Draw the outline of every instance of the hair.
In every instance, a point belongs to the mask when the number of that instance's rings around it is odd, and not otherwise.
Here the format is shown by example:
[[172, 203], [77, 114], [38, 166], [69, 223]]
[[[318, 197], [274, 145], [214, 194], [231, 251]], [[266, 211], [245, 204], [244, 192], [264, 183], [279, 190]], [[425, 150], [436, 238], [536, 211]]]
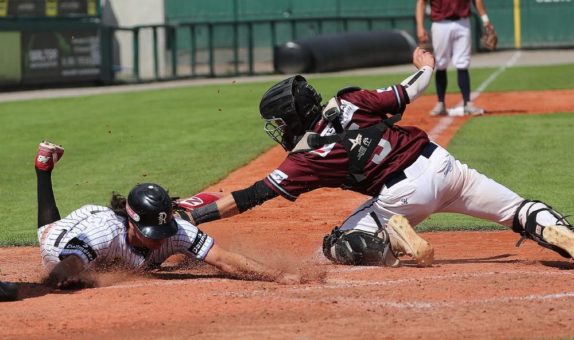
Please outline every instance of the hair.
[[124, 197], [120, 194], [116, 192], [112, 192], [112, 196], [111, 198], [109, 207], [115, 214], [125, 218], [128, 219], [128, 216], [126, 208], [126, 203], [127, 201], [125, 197]]

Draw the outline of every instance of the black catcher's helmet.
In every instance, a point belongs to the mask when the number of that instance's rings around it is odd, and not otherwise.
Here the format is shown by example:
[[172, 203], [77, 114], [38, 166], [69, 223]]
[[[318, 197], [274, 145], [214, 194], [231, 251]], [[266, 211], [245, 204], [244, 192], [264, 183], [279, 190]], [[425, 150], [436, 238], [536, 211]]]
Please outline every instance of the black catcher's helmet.
[[130, 220], [146, 238], [157, 240], [165, 239], [172, 236], [177, 232], [178, 228], [177, 224], [173, 218], [172, 209], [172, 202], [167, 191], [157, 184], [149, 183], [144, 183], [135, 186], [130, 192], [127, 199], [126, 209]]
[[265, 122], [264, 131], [274, 140], [280, 144], [288, 151], [292, 150], [306, 130], [310, 129], [312, 125], [320, 115], [321, 109], [321, 95], [310, 85], [302, 75], [297, 75], [286, 79], [274, 85], [264, 94], [260, 103], [260, 113]]

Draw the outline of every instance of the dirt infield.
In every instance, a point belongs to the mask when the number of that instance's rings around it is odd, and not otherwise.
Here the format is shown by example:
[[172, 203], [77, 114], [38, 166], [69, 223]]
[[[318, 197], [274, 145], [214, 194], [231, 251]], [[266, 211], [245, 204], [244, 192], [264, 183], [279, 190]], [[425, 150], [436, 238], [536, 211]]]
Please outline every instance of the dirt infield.
[[[224, 220], [202, 226], [218, 243], [279, 267], [300, 270], [311, 277], [323, 279], [309, 284], [285, 285], [229, 279], [207, 266], [187, 262], [175, 257], [161, 270], [145, 275], [107, 273], [100, 275], [101, 287], [75, 292], [51, 291], [38, 283], [43, 275], [38, 248], [0, 248], [0, 280], [20, 282], [22, 301], [0, 303], [0, 338], [200, 338], [366, 338], [541, 338], [574, 336], [574, 289], [570, 286], [574, 276], [574, 263], [528, 241], [520, 248], [513, 247], [519, 236], [510, 232], [440, 232], [423, 234], [435, 246], [436, 262], [431, 268], [416, 268], [410, 260], [399, 268], [335, 266], [325, 261], [318, 251], [322, 237], [364, 200], [364, 196], [334, 189], [324, 189], [302, 196], [295, 204], [278, 198], [230, 220]], [[476, 103], [487, 108], [489, 114], [519, 114], [573, 111], [574, 90], [543, 92], [487, 93], [480, 96]], [[428, 116], [427, 112], [434, 103], [434, 95], [421, 98], [408, 109], [402, 125], [416, 124], [435, 136], [438, 144], [447, 145], [452, 135], [468, 118], [437, 118]], [[252, 183], [265, 175], [285, 157], [281, 148], [274, 148], [208, 190], [228, 192]], [[446, 97], [448, 102], [455, 103], [459, 96]], [[495, 102], [496, 110], [488, 110]]]

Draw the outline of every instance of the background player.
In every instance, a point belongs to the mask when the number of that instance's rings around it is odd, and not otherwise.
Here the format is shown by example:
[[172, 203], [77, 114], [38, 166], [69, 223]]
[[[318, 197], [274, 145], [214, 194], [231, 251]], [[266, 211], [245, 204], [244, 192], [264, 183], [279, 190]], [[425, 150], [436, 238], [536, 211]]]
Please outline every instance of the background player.
[[321, 187], [339, 187], [372, 196], [324, 240], [323, 253], [336, 263], [398, 265], [397, 257], [403, 254], [411, 255], [419, 265], [430, 265], [433, 259], [433, 248], [412, 229], [408, 221], [416, 225], [435, 212], [454, 212], [485, 219], [510, 227], [516, 232], [568, 257], [574, 256], [574, 236], [571, 225], [558, 213], [542, 202], [526, 200], [507, 188], [458, 161], [443, 148], [431, 142], [425, 132], [415, 127], [401, 127], [394, 125], [408, 104], [416, 99], [428, 85], [432, 77], [434, 62], [433, 55], [417, 47], [413, 55], [413, 62], [418, 70], [400, 84], [376, 90], [365, 90], [354, 87], [342, 89], [322, 107], [320, 95], [300, 76], [291, 77], [272, 86], [263, 96], [260, 106], [266, 132], [289, 152], [285, 160], [269, 176], [247, 188], [233, 192], [217, 201], [192, 211], [190, 215], [197, 224], [235, 215], [278, 196], [294, 201], [302, 194]]
[[35, 162], [37, 178], [38, 202], [38, 235], [43, 263], [50, 272], [46, 282], [58, 288], [77, 288], [94, 285], [87, 277], [80, 275], [87, 269], [93, 269], [99, 265], [119, 262], [127, 268], [144, 269], [159, 265], [174, 253], [182, 253], [192, 258], [203, 261], [235, 276], [287, 283], [299, 283], [299, 277], [294, 274], [282, 273], [241, 255], [227, 251], [216, 245], [212, 238], [184, 219], [174, 216], [172, 209], [173, 203], [167, 192], [159, 185], [151, 183], [139, 184], [132, 189], [126, 199], [114, 193], [109, 207], [93, 205], [85, 205], [61, 219], [54, 197], [51, 179], [52, 170], [64, 153], [64, 149], [58, 145], [45, 141], [40, 143]]
[[[479, 115], [484, 113], [483, 109], [475, 106], [471, 101], [471, 92], [469, 71], [471, 54], [470, 7], [471, 0], [430, 0], [432, 26], [431, 27], [433, 52], [436, 59], [436, 72], [435, 79], [438, 102], [429, 114], [434, 115], [446, 115], [447, 111], [445, 103], [445, 98], [447, 86], [447, 68], [452, 57], [453, 63], [457, 70], [457, 80], [463, 99], [463, 114]], [[420, 44], [429, 43], [429, 37], [424, 26], [425, 9], [427, 0], [417, 0], [416, 9], [417, 36]], [[475, 5], [484, 25], [493, 28], [487, 16], [483, 0], [476, 0]]]

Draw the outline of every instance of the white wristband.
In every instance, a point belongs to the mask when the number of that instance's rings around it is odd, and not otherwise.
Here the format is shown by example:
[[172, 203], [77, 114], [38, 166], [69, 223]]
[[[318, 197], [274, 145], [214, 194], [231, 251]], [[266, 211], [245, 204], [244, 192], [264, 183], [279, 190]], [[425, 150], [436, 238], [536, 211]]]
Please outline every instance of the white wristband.
[[483, 14], [481, 17], [481, 19], [484, 25], [487, 25], [489, 23], [489, 19], [487, 14]]

